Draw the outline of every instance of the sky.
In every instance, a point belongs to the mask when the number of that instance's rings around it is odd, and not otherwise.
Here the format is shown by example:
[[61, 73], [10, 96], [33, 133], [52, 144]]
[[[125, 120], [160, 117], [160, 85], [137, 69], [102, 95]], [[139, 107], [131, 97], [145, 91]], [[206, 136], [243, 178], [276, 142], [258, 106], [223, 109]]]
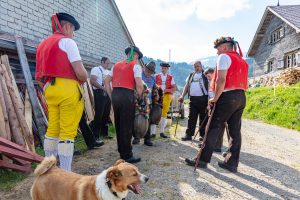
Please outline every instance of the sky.
[[[137, 47], [138, 46], [145, 56], [166, 61], [180, 62], [192, 62], [198, 59], [216, 55], [216, 51], [213, 47], [213, 41], [221, 36], [230, 36], [235, 38], [239, 43], [244, 53], [246, 53], [251, 43], [260, 21], [267, 6], [276, 6], [278, 0], [115, 0], [127, 27]], [[280, 0], [280, 5], [291, 5], [300, 4], [300, 0]]]

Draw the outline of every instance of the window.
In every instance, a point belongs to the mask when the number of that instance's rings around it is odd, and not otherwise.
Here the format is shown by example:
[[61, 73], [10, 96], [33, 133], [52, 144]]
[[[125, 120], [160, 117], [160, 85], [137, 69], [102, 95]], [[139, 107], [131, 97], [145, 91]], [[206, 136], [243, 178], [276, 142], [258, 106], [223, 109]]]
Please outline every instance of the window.
[[284, 31], [284, 27], [281, 27], [277, 29], [271, 33], [271, 35], [269, 43], [270, 43], [272, 44], [277, 42], [284, 37], [285, 32]]
[[297, 53], [289, 53], [291, 54], [287, 54], [285, 58], [285, 68], [292, 67], [296, 66], [297, 65], [296, 54]]
[[274, 60], [272, 60], [268, 62], [268, 73], [272, 71], [273, 71], [274, 64]]

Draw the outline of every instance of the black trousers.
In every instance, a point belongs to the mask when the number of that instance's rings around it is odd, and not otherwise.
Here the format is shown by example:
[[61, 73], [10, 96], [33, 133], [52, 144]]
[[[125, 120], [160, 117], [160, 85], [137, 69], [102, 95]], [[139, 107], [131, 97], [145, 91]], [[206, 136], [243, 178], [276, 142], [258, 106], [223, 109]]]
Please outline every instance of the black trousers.
[[224, 127], [224, 123], [227, 122], [231, 139], [231, 145], [229, 148], [229, 153], [225, 160], [226, 163], [234, 167], [237, 167], [239, 162], [239, 158], [241, 146], [241, 119], [246, 103], [246, 99], [244, 90], [232, 90], [234, 91], [223, 92], [216, 104], [215, 113], [214, 111], [209, 129], [207, 137], [206, 144], [202, 152], [200, 159], [205, 162], [210, 162], [212, 156], [213, 150], [216, 144], [218, 138], [222, 131]]
[[98, 90], [93, 90], [94, 95], [95, 109], [95, 115], [92, 125], [93, 123], [93, 131], [97, 139], [101, 136], [106, 137], [104, 136], [108, 136], [108, 125], [109, 117], [111, 106], [111, 102], [106, 92], [101, 89], [96, 89]]
[[[190, 98], [189, 109], [189, 113], [188, 126], [186, 132], [187, 135], [193, 136], [195, 132], [196, 125], [199, 115], [199, 128], [200, 126], [200, 125], [204, 119], [205, 118], [208, 101], [208, 96], [206, 95], [204, 96], [191, 96]], [[206, 123], [205, 121], [201, 129], [200, 130], [200, 136], [203, 137], [205, 133], [205, 129]]]
[[79, 126], [81, 131], [86, 144], [90, 149], [94, 147], [95, 141], [95, 137], [91, 129], [87, 123], [86, 116], [85, 112], [83, 112], [81, 119], [79, 123]]
[[113, 88], [112, 97], [112, 103], [114, 111], [115, 125], [117, 137], [118, 151], [120, 154], [121, 159], [125, 160], [133, 156], [132, 149], [131, 140], [133, 135], [134, 117], [135, 108], [134, 99], [134, 91], [129, 89], [123, 88]]

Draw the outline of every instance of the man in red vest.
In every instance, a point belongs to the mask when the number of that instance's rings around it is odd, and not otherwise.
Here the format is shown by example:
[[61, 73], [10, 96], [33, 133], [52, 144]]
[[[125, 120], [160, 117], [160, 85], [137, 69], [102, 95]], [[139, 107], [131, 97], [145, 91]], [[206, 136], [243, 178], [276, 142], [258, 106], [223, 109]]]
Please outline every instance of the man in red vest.
[[[207, 135], [207, 139], [201, 155], [198, 167], [202, 168], [206, 168], [211, 159], [214, 148], [218, 138], [222, 131], [225, 122], [228, 122], [229, 133], [231, 138], [231, 142], [228, 153], [223, 162], [218, 162], [218, 165], [222, 168], [235, 173], [238, 167], [241, 145], [241, 119], [246, 102], [245, 91], [247, 89], [248, 71], [248, 65], [242, 56], [242, 53], [238, 44], [232, 37], [221, 37], [214, 42], [215, 47], [218, 55], [217, 64], [213, 79], [212, 78], [211, 88], [214, 93], [214, 97], [209, 100], [209, 105], [211, 106], [215, 105], [215, 111], [214, 111]], [[185, 159], [186, 163], [193, 166], [196, 164], [195, 159]], [[239, 55], [236, 50], [236, 49], [237, 45], [239, 49]]]
[[81, 118], [84, 106], [80, 85], [87, 80], [87, 73], [82, 63], [78, 48], [75, 42], [72, 38], [74, 37], [74, 31], [78, 30], [80, 26], [76, 19], [72, 16], [66, 13], [57, 13], [52, 16], [52, 26], [53, 34], [39, 44], [37, 48], [36, 59], [36, 79], [44, 91], [49, 113], [49, 123], [44, 142], [44, 150], [46, 156], [56, 155], [58, 154], [60, 162], [60, 167], [66, 170], [70, 171], [72, 162], [74, 147], [74, 139], [77, 134], [78, 125]]
[[[142, 69], [140, 65], [138, 65], [138, 59], [142, 59], [143, 55], [138, 47], [132, 46], [125, 49], [125, 54], [127, 55], [127, 59], [119, 62], [114, 65], [105, 80], [105, 87], [110, 98], [111, 98], [114, 112], [115, 127], [116, 129], [118, 147], [118, 151], [122, 160], [123, 158], [126, 162], [133, 163], [139, 162], [141, 159], [133, 156], [131, 141], [133, 134], [134, 121], [135, 109], [135, 103], [134, 90], [136, 89], [139, 99], [141, 96], [144, 88], [142, 78]], [[112, 89], [110, 84], [110, 83], [112, 83]]]
[[170, 66], [168, 63], [161, 63], [160, 65], [162, 68], [162, 72], [158, 74], [157, 73], [155, 77], [156, 79], [156, 84], [161, 87], [164, 93], [163, 96], [163, 105], [161, 118], [160, 125], [160, 136], [163, 138], [168, 138], [168, 136], [164, 133], [167, 121], [167, 114], [169, 110], [172, 99], [172, 93], [176, 91], [176, 86], [173, 76], [167, 73], [167, 72]]

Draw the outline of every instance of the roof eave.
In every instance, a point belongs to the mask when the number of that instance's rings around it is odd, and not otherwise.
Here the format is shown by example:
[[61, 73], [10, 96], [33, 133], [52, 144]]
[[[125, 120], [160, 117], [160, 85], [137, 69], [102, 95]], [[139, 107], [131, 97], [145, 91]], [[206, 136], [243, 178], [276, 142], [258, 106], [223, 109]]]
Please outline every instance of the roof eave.
[[247, 55], [248, 57], [252, 57], [255, 55], [251, 53], [252, 50], [258, 35], [259, 35], [258, 33], [260, 30], [264, 22], [268, 12], [268, 8], [270, 7], [268, 7], [266, 8], [261, 20], [257, 29], [254, 36], [249, 48], [248, 53], [247, 51]]

